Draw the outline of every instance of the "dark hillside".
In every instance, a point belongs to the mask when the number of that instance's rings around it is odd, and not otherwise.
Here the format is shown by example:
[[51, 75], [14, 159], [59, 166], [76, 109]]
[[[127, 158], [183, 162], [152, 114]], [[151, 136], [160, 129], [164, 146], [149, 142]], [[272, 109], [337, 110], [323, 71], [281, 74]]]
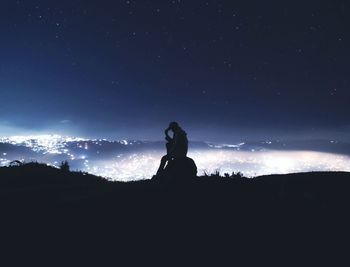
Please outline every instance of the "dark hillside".
[[[191, 265], [206, 263], [217, 266], [224, 262], [237, 263], [242, 261], [246, 263], [261, 263], [268, 259], [285, 266], [289, 263], [309, 263], [323, 261], [330, 259], [334, 262], [341, 259], [342, 252], [347, 246], [340, 245], [347, 240], [350, 173], [335, 173], [328, 172], [265, 176], [252, 179], [235, 176], [228, 178], [217, 176], [200, 177], [189, 181], [144, 181], [125, 183], [111, 182], [95, 176], [77, 172], [67, 172], [40, 164], [33, 163], [21, 166], [0, 168], [0, 196], [2, 216], [1, 222], [3, 231], [2, 242], [5, 247], [5, 255], [13, 255], [12, 261], [28, 263], [27, 259], [44, 260], [66, 263], [67, 259], [73, 259], [70, 263], [92, 263], [101, 265], [107, 259], [117, 263], [124, 260], [134, 263], [146, 263], [150, 260], [167, 265], [169, 261], [179, 266], [184, 260]], [[334, 253], [341, 253], [335, 258], [331, 257]], [[17, 257], [19, 253], [27, 257]]]

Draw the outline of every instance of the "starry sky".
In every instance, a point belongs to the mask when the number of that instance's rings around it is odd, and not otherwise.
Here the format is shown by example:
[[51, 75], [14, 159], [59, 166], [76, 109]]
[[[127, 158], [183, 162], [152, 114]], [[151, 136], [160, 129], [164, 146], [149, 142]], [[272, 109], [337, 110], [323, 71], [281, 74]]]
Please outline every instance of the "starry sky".
[[169, 121], [176, 120], [184, 127], [191, 139], [229, 142], [238, 140], [272, 138], [341, 138], [349, 140], [350, 88], [350, 2], [345, 0], [319, 1], [235, 1], [159, 0], [95, 1], [85, 0], [55, 1], [5, 0], [0, 2], [0, 98], [0, 131], [5, 134], [49, 132], [96, 137], [160, 140]]

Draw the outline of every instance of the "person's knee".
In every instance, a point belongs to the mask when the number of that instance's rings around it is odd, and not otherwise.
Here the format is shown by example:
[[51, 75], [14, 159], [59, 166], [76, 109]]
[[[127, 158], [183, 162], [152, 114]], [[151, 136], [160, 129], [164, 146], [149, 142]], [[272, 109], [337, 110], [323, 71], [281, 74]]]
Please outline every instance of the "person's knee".
[[161, 160], [163, 162], [167, 161], [168, 160], [168, 156], [166, 155], [162, 157]]

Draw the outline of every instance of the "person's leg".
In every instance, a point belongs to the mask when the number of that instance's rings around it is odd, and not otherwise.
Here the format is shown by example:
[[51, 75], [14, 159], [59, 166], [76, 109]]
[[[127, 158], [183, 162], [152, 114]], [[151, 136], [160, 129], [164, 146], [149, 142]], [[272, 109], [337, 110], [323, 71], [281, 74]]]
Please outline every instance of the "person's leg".
[[163, 156], [161, 160], [160, 165], [159, 167], [156, 175], [159, 176], [157, 175], [161, 175], [164, 170], [166, 164], [168, 160], [168, 155], [164, 155], [166, 156]]

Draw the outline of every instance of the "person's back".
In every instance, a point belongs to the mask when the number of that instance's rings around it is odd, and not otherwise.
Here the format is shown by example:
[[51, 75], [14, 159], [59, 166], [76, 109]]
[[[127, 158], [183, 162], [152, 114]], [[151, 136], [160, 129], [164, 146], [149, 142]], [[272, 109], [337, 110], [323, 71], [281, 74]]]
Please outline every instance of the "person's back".
[[182, 158], [187, 156], [188, 148], [188, 141], [186, 132], [179, 127], [174, 133], [173, 140], [173, 144], [171, 149], [170, 150], [170, 156], [174, 158]]

